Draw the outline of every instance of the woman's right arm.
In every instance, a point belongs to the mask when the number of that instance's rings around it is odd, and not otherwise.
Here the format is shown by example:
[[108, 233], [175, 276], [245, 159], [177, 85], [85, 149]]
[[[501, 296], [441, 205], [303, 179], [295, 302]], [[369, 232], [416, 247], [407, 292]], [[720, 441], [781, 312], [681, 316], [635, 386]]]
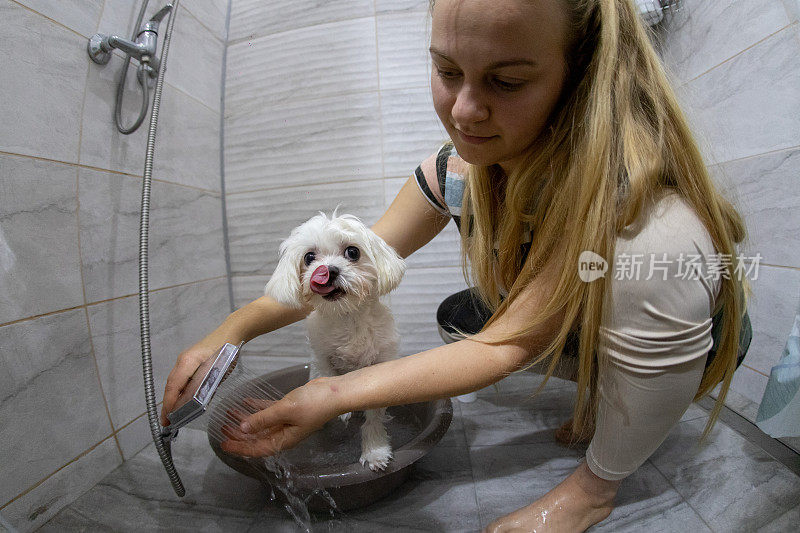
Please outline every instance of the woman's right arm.
[[[201, 363], [213, 355], [225, 343], [239, 344], [303, 319], [312, 310], [303, 308], [299, 310], [286, 307], [267, 296], [263, 296], [230, 314], [220, 326], [198, 343], [181, 353], [173, 369], [168, 376], [164, 394], [161, 416], [162, 425], [168, 425], [167, 416], [174, 408], [179, 395]], [[446, 225], [450, 218], [436, 211], [427, 201], [411, 176], [385, 213], [371, 229], [380, 236], [404, 258], [423, 246], [437, 235]], [[422, 166], [425, 172], [431, 171], [427, 160]]]
[[292, 309], [277, 302], [268, 296], [262, 296], [230, 314], [221, 325], [199, 342], [180, 354], [174, 367], [168, 376], [164, 394], [161, 416], [161, 422], [164, 427], [168, 424], [167, 416], [173, 409], [180, 394], [197, 368], [207, 359], [217, 352], [224, 343], [236, 344], [249, 341], [258, 336], [275, 330], [303, 319], [311, 309]]

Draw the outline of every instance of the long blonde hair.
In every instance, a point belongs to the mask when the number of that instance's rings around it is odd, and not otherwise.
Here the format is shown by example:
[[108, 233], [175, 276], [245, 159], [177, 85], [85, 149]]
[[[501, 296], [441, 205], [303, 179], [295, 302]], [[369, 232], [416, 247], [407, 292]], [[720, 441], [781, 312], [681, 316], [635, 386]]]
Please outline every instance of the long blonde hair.
[[[734, 208], [715, 188], [648, 33], [631, 0], [563, 0], [570, 22], [566, 60], [568, 70], [562, 96], [545, 128], [526, 153], [525, 162], [505, 180], [496, 167], [469, 166], [462, 206], [462, 244], [464, 268], [494, 313], [487, 326], [503, 315], [507, 308], [556, 253], [561, 260], [557, 284], [543, 309], [530, 319], [526, 327], [501, 343], [533, 332], [549, 318], [561, 312], [566, 317], [554, 341], [530, 364], [549, 363], [546, 378], [554, 372], [570, 332], [579, 327], [578, 393], [574, 411], [573, 437], [588, 433], [596, 414], [598, 365], [605, 365], [598, 350], [599, 328], [611, 300], [610, 281], [604, 277], [588, 284], [579, 280], [577, 268], [581, 252], [588, 249], [607, 259], [615, 257], [615, 241], [621, 229], [637, 220], [664, 190], [675, 190], [695, 211], [710, 235], [717, 253], [736, 257], [736, 245], [746, 237], [743, 220]], [[722, 277], [717, 307], [725, 305], [721, 344], [713, 361], [705, 373], [695, 399], [704, 396], [722, 380], [722, 388], [703, 435], [707, 436], [719, 413], [735, 370], [741, 321], [745, 304], [740, 287], [746, 280]], [[522, 238], [526, 224], [533, 228], [533, 238], [527, 258], [523, 262]], [[510, 288], [504, 301], [499, 298], [500, 286]]]

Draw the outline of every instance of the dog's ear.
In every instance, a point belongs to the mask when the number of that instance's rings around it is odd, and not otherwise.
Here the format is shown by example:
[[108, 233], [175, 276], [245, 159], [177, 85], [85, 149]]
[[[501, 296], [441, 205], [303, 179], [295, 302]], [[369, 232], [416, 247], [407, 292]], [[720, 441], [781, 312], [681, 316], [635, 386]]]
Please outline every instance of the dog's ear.
[[298, 245], [296, 237], [292, 235], [281, 244], [279, 262], [273, 274], [265, 287], [265, 294], [282, 304], [295, 309], [302, 307], [301, 298], [300, 267], [300, 262], [302, 258], [302, 248]]
[[378, 291], [380, 296], [385, 295], [395, 289], [402, 279], [406, 269], [406, 263], [397, 253], [394, 249], [390, 246], [379, 236], [367, 228], [366, 232], [370, 249], [378, 274]]

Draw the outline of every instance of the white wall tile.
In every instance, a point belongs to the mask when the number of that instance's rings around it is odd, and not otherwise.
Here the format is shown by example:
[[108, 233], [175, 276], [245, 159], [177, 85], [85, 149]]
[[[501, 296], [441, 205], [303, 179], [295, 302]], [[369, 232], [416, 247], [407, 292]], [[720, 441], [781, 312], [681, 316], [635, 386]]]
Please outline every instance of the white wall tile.
[[[146, 412], [129, 423], [118, 431], [116, 436], [123, 454], [123, 458], [126, 462], [148, 445], [153, 443], [148, 417]], [[156, 391], [157, 397], [161, 397], [163, 390]], [[161, 404], [158, 404], [158, 411], [160, 415], [161, 410]]]
[[786, 10], [788, 16], [791, 23], [796, 22], [800, 19], [800, 0], [782, 0]]
[[195, 18], [186, 13], [181, 2], [170, 45], [165, 82], [194, 97], [212, 110], [220, 111], [222, 68], [222, 61], [225, 45]]
[[[124, 60], [113, 55], [110, 61], [107, 65], [98, 65], [90, 61], [88, 81], [86, 87], [85, 108], [82, 119], [82, 131], [80, 153], [80, 164], [139, 175], [143, 174], [148, 126], [147, 117], [141, 127], [129, 135], [123, 135], [117, 129], [114, 118], [117, 87]], [[135, 62], [132, 61], [128, 68], [121, 114], [123, 127], [130, 127], [138, 117], [141, 106], [142, 92], [137, 80]]]
[[210, 109], [195, 99], [176, 89], [166, 86], [163, 92], [159, 120], [156, 148], [154, 154], [154, 177], [160, 179], [213, 191], [221, 191], [220, 166], [220, 113]]
[[760, 404], [769, 378], [761, 374], [746, 367], [740, 367], [734, 375], [731, 385], [731, 390], [736, 392], [755, 403], [756, 406]]
[[232, 282], [234, 297], [234, 307], [238, 309], [258, 298], [264, 295], [264, 288], [271, 274], [264, 274], [260, 275], [240, 276], [233, 276]]
[[266, 107], [273, 108], [288, 100], [307, 99], [315, 97], [378, 90], [377, 72], [375, 18], [361, 18], [294, 30], [248, 42], [243, 42], [229, 46], [226, 73], [226, 113], [236, 115], [255, 100]]
[[[138, 417], [147, 410], [143, 391], [138, 297], [133, 296], [89, 306], [88, 311], [97, 363], [115, 429], [121, 427]], [[220, 279], [152, 292], [150, 298], [151, 345], [155, 392], [158, 402], [162, 399], [167, 376], [181, 352], [199, 341], [219, 325], [227, 314], [227, 305], [219, 305], [227, 301], [227, 288], [225, 279]]]
[[77, 216], [77, 169], [73, 166], [21, 157], [0, 155], [0, 280], [0, 323], [77, 306], [83, 304], [83, 296], [78, 249]]
[[0, 150], [77, 163], [81, 113], [89, 60], [86, 51], [86, 39], [41, 16], [11, 2], [4, 2], [0, 7], [0, 20], [3, 20], [6, 33], [0, 53], [0, 62], [3, 66], [0, 82], [0, 115], [6, 127], [0, 128]]
[[229, 41], [237, 41], [243, 39], [253, 40], [259, 37], [293, 29], [331, 22], [373, 16], [375, 13], [373, 0], [357, 0], [326, 2], [311, 0], [282, 1], [272, 0], [268, 2], [261, 0], [234, 0], [232, 5]]
[[211, 30], [213, 36], [224, 42], [226, 35], [226, 29], [225, 25], [229, 2], [228, 0], [195, 0], [195, 1], [180, 4], [184, 8], [197, 18], [199, 22]]
[[418, 165], [429, 156], [437, 152], [443, 143], [449, 138], [434, 110], [429, 88], [381, 91], [381, 106], [383, 129], [384, 175], [388, 177], [410, 177]]
[[439, 305], [447, 296], [467, 288], [460, 267], [446, 267], [444, 268], [413, 268], [409, 269], [400, 285], [391, 295], [391, 307], [401, 338], [399, 353], [404, 356], [433, 348], [444, 344], [439, 335], [436, 320], [436, 313]]
[[[162, 94], [153, 164], [153, 177], [210, 190], [221, 190], [219, 154], [220, 115], [203, 103], [166, 83]], [[123, 135], [116, 130], [114, 114], [118, 77], [124, 61], [115, 57], [108, 65], [103, 66], [92, 64], [87, 91], [81, 146], [81, 164], [138, 175], [142, 175], [144, 171], [146, 144], [150, 117], [149, 106], [147, 116], [140, 128], [130, 135]], [[129, 67], [123, 101], [122, 122], [125, 127], [131, 127], [139, 114], [142, 94], [136, 78], [136, 69], [132, 63]]]
[[797, 193], [798, 179], [800, 175], [800, 150], [788, 150], [726, 163], [710, 169], [713, 175], [725, 186], [729, 195], [734, 195], [734, 200], [745, 218], [748, 234], [748, 255], [760, 253], [767, 264], [800, 267], [800, 197]]
[[[79, 185], [81, 245], [84, 281], [87, 301], [92, 302], [138, 292], [138, 241], [142, 179], [85, 169], [81, 169]], [[221, 199], [212, 193], [154, 181], [151, 190], [151, 204], [149, 258], [150, 288], [153, 289], [225, 275], [225, 267], [221, 221]]]
[[399, 14], [377, 16], [379, 69], [381, 90], [416, 87], [428, 87], [430, 80], [430, 59], [428, 50], [430, 39], [430, 21], [426, 11]]
[[381, 142], [380, 115], [377, 92], [339, 96], [310, 101], [294, 101], [278, 108], [271, 108], [268, 101], [254, 101], [250, 109], [226, 112], [225, 155], [226, 191], [231, 193], [269, 187], [316, 183], [381, 177]]
[[376, 7], [377, 13], [412, 11], [428, 11], [429, 4], [429, 0], [376, 0]]
[[112, 433], [96, 369], [84, 309], [78, 309], [0, 327], [0, 345], [6, 348], [0, 356], [0, 388], [3, 392], [0, 401], [0, 480], [0, 506], [51, 474]]
[[54, 474], [45, 481], [3, 509], [3, 514], [20, 533], [34, 531], [44, 524], [63, 507], [68, 505], [92, 487], [122, 462], [118, 449], [113, 437], [106, 439], [79, 458]]
[[749, 306], [749, 312], [753, 329], [753, 339], [744, 363], [768, 376], [771, 368], [778, 363], [791, 330], [795, 315], [800, 307], [800, 269], [779, 268], [762, 265], [759, 270], [758, 279], [751, 282], [753, 290], [753, 296]]
[[711, 148], [709, 164], [719, 163], [763, 153], [797, 146], [800, 139], [800, 90], [800, 56], [797, 52], [800, 28], [793, 26], [782, 31], [688, 84], [684, 88], [683, 96], [686, 101], [692, 123]]
[[373, 224], [383, 212], [384, 196], [383, 179], [357, 182], [337, 183], [256, 191], [243, 194], [229, 194], [226, 199], [228, 212], [231, 267], [233, 274], [258, 274], [271, 275], [277, 263], [279, 244], [288, 237], [292, 229], [322, 211], [330, 216], [335, 208], [339, 206], [338, 214], [350, 213], [358, 217], [368, 226]]
[[698, 0], [685, 0], [669, 27], [665, 37], [665, 58], [678, 80], [688, 81], [727, 60], [787, 25], [788, 21], [786, 12], [782, 3], [769, 0], [720, 0], [716, 1]]
[[[297, 358], [301, 361], [308, 361], [311, 353], [307, 338], [305, 321], [300, 321], [252, 340], [245, 345], [243, 353], [249, 355], [276, 357], [288, 357]], [[269, 278], [269, 274], [265, 276], [234, 276], [232, 280], [234, 293], [235, 306], [239, 308], [264, 294], [264, 287]]]
[[104, 0], [18, 0], [18, 2], [54, 20], [83, 35], [88, 39], [96, 30], [103, 6]]

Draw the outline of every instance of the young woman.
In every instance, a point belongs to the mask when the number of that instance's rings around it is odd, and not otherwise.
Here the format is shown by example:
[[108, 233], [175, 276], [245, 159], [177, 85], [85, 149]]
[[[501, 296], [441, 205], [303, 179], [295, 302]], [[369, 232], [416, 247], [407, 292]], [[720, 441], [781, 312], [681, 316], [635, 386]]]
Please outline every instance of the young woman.
[[[692, 401], [722, 382], [723, 399], [735, 368], [744, 306], [741, 282], [733, 276], [692, 275], [684, 261], [692, 254], [719, 268], [719, 257], [733, 257], [745, 231], [740, 217], [713, 185], [632, 0], [437, 0], [432, 5], [432, 91], [435, 108], [452, 141], [420, 166], [373, 229], [404, 258], [428, 242], [455, 216], [460, 223], [464, 257], [482, 301], [492, 315], [478, 333], [437, 348], [333, 378], [316, 379], [242, 423], [246, 438], [225, 442], [226, 450], [247, 455], [266, 455], [293, 446], [334, 417], [347, 412], [455, 396], [485, 387], [520, 369], [535, 365], [549, 375], [568, 359], [579, 388], [572, 427], [573, 436], [594, 433], [584, 462], [556, 488], [527, 506], [490, 524], [489, 531], [583, 530], [609, 516], [620, 481], [638, 468], [655, 450]], [[240, 343], [303, 318], [308, 311], [289, 310], [264, 296], [233, 313], [217, 330], [181, 355], [165, 386], [164, 412], [168, 412], [196, 366], [224, 342]], [[640, 253], [663, 270], [652, 277], [615, 276], [615, 267]], [[611, 265], [605, 276], [592, 281], [581, 280], [579, 265], [589, 250]], [[719, 344], [709, 365], [713, 317], [721, 308]], [[561, 356], [569, 338], [577, 345], [576, 354]]]

